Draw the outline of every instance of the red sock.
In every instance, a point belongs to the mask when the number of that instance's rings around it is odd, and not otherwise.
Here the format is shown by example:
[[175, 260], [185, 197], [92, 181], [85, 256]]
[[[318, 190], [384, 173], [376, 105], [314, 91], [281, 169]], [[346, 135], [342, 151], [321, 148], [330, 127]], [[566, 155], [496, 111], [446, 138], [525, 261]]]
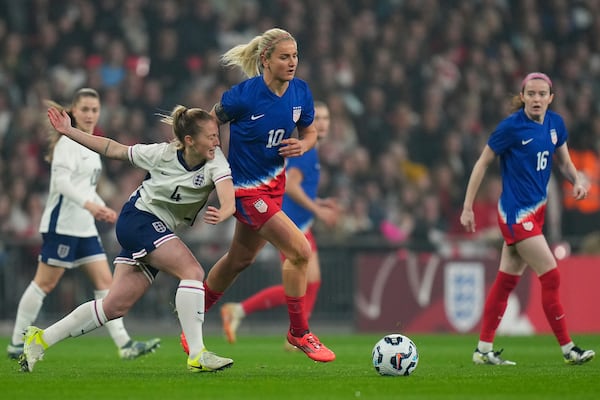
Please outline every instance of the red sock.
[[506, 308], [509, 295], [516, 286], [520, 278], [520, 275], [513, 275], [498, 271], [496, 278], [488, 294], [485, 302], [480, 335], [480, 341], [488, 342], [492, 343], [494, 339], [497, 328], [504, 314]]
[[209, 310], [223, 295], [223, 292], [218, 292], [214, 291], [208, 287], [206, 280], [204, 283], [205, 295], [205, 312]]
[[246, 315], [250, 314], [256, 311], [264, 310], [276, 307], [286, 303], [286, 299], [283, 285], [276, 285], [264, 289], [243, 301], [241, 304]]
[[568, 333], [564, 309], [559, 297], [560, 275], [558, 268], [554, 268], [540, 276], [542, 305], [547, 319], [556, 338], [561, 346], [571, 342], [571, 339]]
[[286, 295], [285, 298], [287, 303], [290, 322], [290, 331], [293, 336], [300, 337], [310, 330], [309, 329], [307, 320], [303, 305], [305, 296], [299, 297], [292, 297]]
[[321, 284], [320, 280], [315, 282], [311, 282], [307, 284], [307, 288], [305, 298], [304, 309], [306, 313], [308, 320], [312, 314], [313, 309], [316, 302], [318, 293]]

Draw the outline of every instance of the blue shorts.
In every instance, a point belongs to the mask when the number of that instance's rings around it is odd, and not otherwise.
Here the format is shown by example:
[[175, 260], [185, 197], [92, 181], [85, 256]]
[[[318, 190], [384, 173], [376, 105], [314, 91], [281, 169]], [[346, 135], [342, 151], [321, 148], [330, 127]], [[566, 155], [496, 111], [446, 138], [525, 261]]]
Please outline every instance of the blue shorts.
[[75, 268], [87, 263], [100, 260], [106, 260], [106, 254], [98, 236], [88, 237], [84, 238], [53, 233], [42, 233], [43, 242], [38, 260], [54, 267], [59, 267], [67, 269]]
[[162, 244], [177, 237], [159, 218], [150, 213], [137, 209], [133, 203], [129, 200], [123, 207], [116, 224], [116, 233], [117, 239], [122, 248], [121, 252], [115, 259], [114, 264], [120, 263], [132, 265], [137, 265], [150, 272], [154, 278], [158, 272], [158, 270], [139, 260], [153, 251]]

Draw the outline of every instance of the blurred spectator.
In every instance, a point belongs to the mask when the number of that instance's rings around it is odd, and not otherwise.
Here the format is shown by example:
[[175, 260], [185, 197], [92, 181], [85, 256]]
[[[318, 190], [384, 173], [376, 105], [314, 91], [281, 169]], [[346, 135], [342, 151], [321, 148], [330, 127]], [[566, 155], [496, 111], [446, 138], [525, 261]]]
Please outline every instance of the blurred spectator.
[[[576, 207], [590, 206], [599, 190], [597, 157], [600, 147], [600, 2], [589, 0], [540, 1], [488, 0], [329, 1], [309, 0], [296, 1], [186, 0], [147, 1], [83, 0], [21, 2], [0, 0], [0, 193], [10, 192], [16, 173], [26, 172], [23, 179], [27, 195], [46, 191], [48, 168], [38, 156], [46, 149], [45, 139], [38, 134], [38, 116], [47, 98], [65, 100], [80, 86], [91, 86], [103, 92], [104, 106], [101, 130], [122, 140], [151, 142], [169, 139], [154, 115], [171, 109], [177, 103], [210, 109], [222, 92], [243, 78], [234, 70], [220, 68], [218, 57], [224, 50], [274, 26], [284, 27], [300, 39], [299, 55], [303, 61], [297, 75], [310, 83], [315, 96], [326, 99], [334, 117], [329, 138], [321, 144], [322, 193], [339, 196], [348, 210], [343, 238], [356, 234], [382, 236], [381, 224], [404, 232], [392, 236], [397, 243], [407, 239], [416, 220], [436, 215], [434, 226], [446, 226], [453, 235], [459, 199], [466, 185], [465, 171], [469, 171], [496, 122], [507, 115], [510, 96], [516, 93], [521, 75], [545, 67], [560, 95], [551, 107], [563, 115], [573, 144], [572, 158], [582, 162], [594, 186], [588, 200]], [[563, 191], [563, 233], [572, 242], [600, 226], [598, 208], [574, 209], [567, 199], [569, 187], [559, 182], [555, 189]], [[111, 182], [126, 171], [108, 163], [106, 189], [117, 199], [130, 191]], [[491, 209], [498, 189], [491, 181], [488, 192], [480, 194]], [[11, 203], [16, 222], [29, 212]], [[227, 131], [223, 130], [223, 148], [227, 148]]]

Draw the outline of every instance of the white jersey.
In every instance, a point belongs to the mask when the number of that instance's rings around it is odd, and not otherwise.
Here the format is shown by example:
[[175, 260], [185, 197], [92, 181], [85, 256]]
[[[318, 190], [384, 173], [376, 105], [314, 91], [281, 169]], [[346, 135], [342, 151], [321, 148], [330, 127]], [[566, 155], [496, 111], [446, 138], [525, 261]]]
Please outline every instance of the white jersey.
[[65, 136], [61, 136], [54, 149], [52, 161], [49, 194], [41, 220], [40, 227], [40, 233], [55, 233], [79, 237], [86, 237], [99, 236], [93, 215], [82, 207], [87, 200], [104, 205], [104, 201], [99, 197], [96, 191], [97, 183], [102, 170], [100, 155]]
[[136, 208], [152, 213], [160, 219], [173, 231], [182, 224], [192, 225], [198, 213], [206, 203], [217, 182], [226, 179], [231, 179], [231, 171], [228, 163], [220, 148], [215, 148], [215, 158], [195, 167], [187, 166], [182, 156], [182, 151], [177, 151], [176, 143], [143, 144], [137, 144], [129, 147], [128, 154], [132, 164], [148, 171], [149, 174], [132, 196], [139, 194], [135, 204]]

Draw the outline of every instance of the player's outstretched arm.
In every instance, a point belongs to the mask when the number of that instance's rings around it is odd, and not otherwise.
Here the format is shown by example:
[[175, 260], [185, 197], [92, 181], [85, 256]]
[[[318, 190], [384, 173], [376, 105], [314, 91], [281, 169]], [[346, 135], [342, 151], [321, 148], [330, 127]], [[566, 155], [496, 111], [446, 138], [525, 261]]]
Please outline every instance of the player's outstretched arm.
[[49, 121], [58, 132], [66, 136], [97, 153], [108, 158], [124, 160], [128, 160], [128, 147], [111, 139], [103, 137], [91, 135], [71, 126], [71, 119], [64, 109], [62, 112], [51, 106], [47, 112]]
[[229, 218], [234, 214], [236, 209], [235, 204], [235, 194], [233, 182], [231, 179], [224, 179], [215, 184], [218, 199], [220, 204], [220, 209], [213, 206], [208, 206], [203, 218], [205, 223], [215, 225]]

